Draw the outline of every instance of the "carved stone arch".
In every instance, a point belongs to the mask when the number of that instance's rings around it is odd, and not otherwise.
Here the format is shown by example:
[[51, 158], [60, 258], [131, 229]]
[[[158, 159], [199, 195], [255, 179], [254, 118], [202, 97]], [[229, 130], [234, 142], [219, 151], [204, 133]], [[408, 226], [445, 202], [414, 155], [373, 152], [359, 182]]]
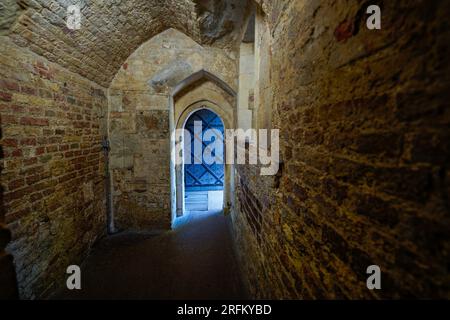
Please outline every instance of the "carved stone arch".
[[[175, 113], [175, 99], [180, 93], [199, 82], [203, 80], [210, 81], [221, 89], [228, 95], [235, 99], [237, 96], [236, 91], [228, 84], [217, 76], [206, 70], [201, 70], [194, 73], [177, 84], [172, 90], [169, 98], [170, 114], [170, 124], [171, 132], [175, 132], [175, 129], [182, 129], [185, 122], [191, 114], [203, 107], [208, 108], [215, 113], [222, 119], [225, 129], [230, 129], [234, 128], [235, 120], [235, 114], [234, 112], [235, 104], [228, 106], [234, 109], [228, 115], [225, 111], [224, 106], [220, 106], [217, 102], [212, 101], [205, 97], [183, 107], [183, 111], [176, 118]], [[183, 216], [184, 210], [184, 188], [183, 165], [175, 165], [175, 157], [176, 143], [182, 143], [181, 141], [176, 142], [175, 139], [171, 139], [171, 184], [172, 222], [174, 223], [177, 217]], [[233, 166], [225, 163], [224, 203], [224, 212], [227, 213], [232, 209], [234, 186]]]
[[203, 69], [194, 73], [180, 82], [179, 84], [174, 87], [171, 93], [171, 96], [174, 97], [176, 96], [186, 88], [190, 86], [203, 79], [208, 80], [214, 83], [221, 88], [232, 97], [236, 97], [237, 95], [236, 91], [228, 84], [217, 76]]

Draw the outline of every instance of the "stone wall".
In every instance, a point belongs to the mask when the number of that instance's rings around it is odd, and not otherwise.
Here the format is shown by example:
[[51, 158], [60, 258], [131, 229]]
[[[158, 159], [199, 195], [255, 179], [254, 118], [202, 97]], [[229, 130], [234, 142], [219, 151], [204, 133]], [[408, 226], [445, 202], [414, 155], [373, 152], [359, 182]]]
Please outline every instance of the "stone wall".
[[254, 99], [253, 106], [254, 110], [253, 127], [258, 128], [271, 129], [272, 114], [272, 88], [270, 63], [272, 58], [271, 45], [271, 37], [268, 19], [261, 10], [257, 10], [256, 15], [255, 40], [255, 80]]
[[171, 227], [170, 135], [170, 117], [174, 118], [174, 114], [170, 114], [169, 97], [173, 89], [185, 79], [202, 70], [210, 72], [231, 86], [236, 87], [237, 81], [235, 60], [220, 49], [200, 45], [184, 34], [173, 29], [169, 29], [145, 43], [126, 60], [111, 84], [109, 91], [109, 136], [111, 140], [111, 169], [113, 176], [114, 218], [118, 228], [139, 230], [166, 229]]
[[5, 222], [12, 234], [12, 241], [6, 249], [14, 256], [21, 298], [44, 298], [56, 288], [64, 285], [66, 268], [70, 265], [81, 263], [95, 240], [105, 232], [106, 223], [104, 177], [104, 160], [101, 148], [101, 140], [106, 131], [104, 112], [108, 109], [105, 89], [25, 49], [18, 47], [7, 38], [2, 36], [0, 50], [0, 104], [3, 154], [1, 183], [4, 193]]
[[[247, 130], [253, 127], [252, 124], [252, 119], [254, 103], [255, 73], [255, 53], [254, 55], [255, 44], [251, 42], [249, 43], [242, 43], [240, 47], [239, 76], [238, 108], [238, 127]], [[252, 31], [254, 35], [254, 30], [252, 30]]]
[[[258, 298], [391, 298], [408, 297], [449, 298], [448, 272], [450, 219], [449, 214], [449, 107], [448, 25], [447, 20], [450, 10], [448, 1], [382, 1], [382, 31], [370, 31], [365, 26], [365, 1], [295, 1], [259, 1], [267, 15], [273, 37], [271, 65], [273, 89], [273, 127], [281, 129], [282, 169], [278, 177], [260, 178], [257, 167], [238, 167], [238, 210], [233, 215], [233, 228], [243, 271], [252, 296]], [[369, 291], [366, 286], [366, 268], [373, 264], [379, 265], [382, 272], [382, 290]]]
[[187, 111], [193, 112], [188, 108], [203, 101], [207, 105], [214, 105], [223, 111], [222, 112], [223, 120], [232, 127], [234, 127], [234, 123], [236, 110], [235, 106], [236, 104], [236, 98], [230, 95], [212, 81], [206, 80], [205, 81], [201, 81], [194, 86], [188, 88], [188, 90], [181, 92], [175, 97], [174, 106], [174, 112], [176, 124], [174, 125], [178, 128], [182, 128], [185, 123], [180, 123], [181, 119], [186, 120], [181, 116]]

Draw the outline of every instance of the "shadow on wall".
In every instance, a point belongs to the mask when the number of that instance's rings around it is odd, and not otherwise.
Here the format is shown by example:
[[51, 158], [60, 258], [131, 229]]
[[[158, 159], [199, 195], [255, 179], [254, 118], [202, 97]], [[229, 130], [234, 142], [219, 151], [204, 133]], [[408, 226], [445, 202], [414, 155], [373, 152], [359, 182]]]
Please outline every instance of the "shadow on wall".
[[[5, 252], [5, 248], [8, 243], [11, 239], [11, 233], [7, 228], [5, 222], [5, 212], [3, 200], [3, 194], [4, 190], [2, 185], [0, 185], [0, 300], [11, 299], [18, 299], [17, 281], [14, 267], [13, 263], [13, 259], [11, 255]], [[3, 161], [4, 157], [2, 145], [0, 145], [0, 160], [2, 163], [0, 166], [0, 175], [3, 168]], [[0, 139], [2, 139], [1, 118], [0, 119]]]

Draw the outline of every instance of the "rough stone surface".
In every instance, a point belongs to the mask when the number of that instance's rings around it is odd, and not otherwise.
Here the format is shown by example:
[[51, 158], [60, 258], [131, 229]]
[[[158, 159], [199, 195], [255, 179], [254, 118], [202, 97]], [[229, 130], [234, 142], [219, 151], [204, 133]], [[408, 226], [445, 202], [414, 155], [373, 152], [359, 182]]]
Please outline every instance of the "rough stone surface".
[[178, 128], [182, 128], [184, 124], [181, 120], [186, 120], [184, 116], [186, 112], [192, 112], [191, 107], [196, 106], [198, 109], [202, 104], [211, 108], [215, 107], [220, 109], [222, 111], [212, 110], [224, 118], [225, 123], [231, 127], [234, 127], [235, 111], [234, 104], [235, 106], [235, 98], [231, 96], [216, 84], [210, 81], [201, 81], [181, 92], [175, 98], [175, 104], [174, 108], [175, 118], [175, 126]]
[[0, 35], [3, 35], [8, 33], [11, 26], [15, 21], [20, 11], [20, 9], [19, 5], [16, 0], [5, 0], [0, 3]]
[[[450, 5], [445, 1], [411, 1], [383, 2], [382, 31], [369, 31], [365, 26], [365, 1], [260, 1], [267, 15], [272, 34], [271, 81], [273, 85], [273, 126], [281, 130], [283, 169], [279, 178], [261, 178], [254, 167], [238, 167], [238, 209], [233, 216], [236, 243], [251, 294], [257, 298], [392, 298], [409, 297], [448, 298], [450, 293], [448, 284], [449, 230], [448, 163], [449, 117], [448, 99], [449, 69], [447, 64], [449, 31], [447, 21]], [[369, 291], [366, 287], [366, 268], [373, 264], [380, 265], [382, 272], [382, 291]]]

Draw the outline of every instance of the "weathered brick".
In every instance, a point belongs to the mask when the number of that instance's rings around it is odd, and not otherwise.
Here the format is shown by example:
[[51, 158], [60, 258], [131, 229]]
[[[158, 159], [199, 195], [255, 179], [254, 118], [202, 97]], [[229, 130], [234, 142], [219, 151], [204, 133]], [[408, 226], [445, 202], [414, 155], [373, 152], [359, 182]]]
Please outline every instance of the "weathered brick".
[[30, 214], [31, 212], [31, 210], [28, 206], [27, 208], [21, 209], [20, 210], [9, 213], [5, 216], [6, 223], [10, 224], [15, 221], [19, 220], [24, 217]]
[[0, 88], [13, 91], [20, 91], [20, 89], [19, 85], [15, 82], [7, 80], [0, 80]]
[[3, 101], [9, 102], [12, 101], [12, 94], [4, 92], [0, 92], [0, 100]]
[[56, 145], [52, 145], [54, 146], [50, 146], [46, 147], [46, 152], [49, 153], [55, 152], [58, 151], [58, 146]]
[[21, 125], [38, 126], [47, 126], [49, 125], [49, 121], [48, 119], [36, 118], [27, 117], [23, 117], [20, 119], [20, 123]]
[[[12, 232], [12, 249], [17, 241], [21, 242], [20, 252], [13, 252], [20, 259], [48, 265], [47, 257], [41, 254], [48, 248], [63, 259], [75, 260], [87, 252], [88, 248], [82, 240], [69, 229], [62, 215], [54, 214], [51, 221], [65, 237], [64, 241], [80, 243], [71, 247], [73, 251], [54, 247], [50, 236], [43, 238], [41, 232], [49, 228], [50, 220], [42, 215], [58, 210], [63, 206], [76, 209], [73, 214], [83, 213], [80, 217], [85, 230], [92, 233], [87, 240], [92, 243], [104, 223], [100, 217], [104, 216], [103, 184], [94, 190], [94, 200], [90, 202], [90, 206], [80, 205], [79, 201], [84, 181], [102, 181], [102, 172], [82, 171], [74, 171], [65, 158], [55, 152], [68, 150], [68, 146], [76, 141], [87, 141], [100, 140], [100, 127], [89, 132], [84, 132], [75, 128], [67, 113], [71, 111], [65, 103], [64, 93], [59, 96], [52, 96], [60, 80], [69, 83], [74, 95], [79, 95], [89, 100], [94, 98], [90, 96], [92, 85], [89, 81], [61, 69], [56, 78], [57, 68], [41, 62], [28, 69], [29, 62], [36, 58], [22, 50], [5, 43], [5, 49], [2, 41], [1, 54], [12, 52], [19, 53], [13, 58], [19, 62], [15, 67], [3, 65], [0, 68], [8, 74], [16, 74], [20, 81], [0, 80], [1, 101], [7, 101], [0, 105], [1, 121], [4, 134], [2, 144], [8, 175], [5, 185], [3, 200], [5, 207], [5, 220]], [[33, 268], [32, 280], [25, 282], [21, 281], [21, 297], [26, 298], [42, 296], [52, 292], [48, 284], [62, 280], [59, 271], [65, 268], [57, 263], [51, 267], [51, 271]], [[72, 110], [82, 117], [81, 121], [90, 122], [102, 121], [89, 114], [95, 111]], [[24, 279], [32, 266], [28, 262], [18, 267], [19, 279]], [[106, 97], [96, 101], [98, 109], [107, 109]], [[72, 141], [62, 142], [66, 132], [70, 132]], [[40, 80], [35, 77], [30, 78], [30, 71], [35, 71]], [[53, 177], [54, 174], [65, 179]], [[101, 153], [100, 147], [96, 152]], [[92, 159], [96, 158], [94, 152]]]
[[26, 138], [21, 140], [20, 139], [20, 144], [22, 145], [31, 146], [35, 146], [37, 144], [36, 139], [37, 138]]
[[18, 122], [18, 118], [16, 116], [10, 115], [2, 115], [1, 118], [1, 123], [4, 125], [13, 124], [17, 124]]
[[34, 184], [42, 180], [42, 177], [39, 175], [34, 175], [32, 176], [28, 176], [26, 179], [27, 184], [30, 185]]
[[374, 196], [367, 195], [365, 196], [361, 196], [358, 200], [356, 211], [358, 214], [363, 215], [374, 221], [391, 228], [395, 227], [400, 221], [398, 211], [394, 208], [387, 202], [379, 198]]
[[24, 167], [37, 164], [38, 161], [37, 157], [32, 157], [34, 158], [23, 159], [23, 165]]
[[10, 182], [9, 184], [8, 182], [8, 188], [10, 191], [23, 187], [25, 184], [25, 179], [21, 178]]
[[4, 139], [1, 141], [1, 145], [5, 147], [12, 147], [14, 148], [18, 146], [18, 142], [17, 139]]
[[21, 149], [14, 149], [16, 150], [12, 150], [9, 154], [9, 157], [20, 157], [24, 154], [23, 153]]
[[[437, 13], [449, 7], [439, 4], [433, 7], [418, 1], [410, 1], [407, 6], [411, 16], [400, 20], [400, 13], [394, 5], [383, 2], [383, 33], [365, 29], [365, 2], [349, 2], [345, 8], [332, 1], [322, 1], [319, 6], [313, 1], [302, 2], [300, 12], [297, 1], [291, 1], [292, 9], [286, 9], [283, 1], [264, 2], [274, 26], [271, 36], [270, 81], [260, 75], [259, 88], [271, 87], [272, 127], [280, 129], [280, 142], [285, 164], [280, 186], [275, 192], [267, 189], [265, 178], [254, 173], [251, 166], [236, 166], [236, 174], [245, 179], [237, 181], [236, 185], [246, 184], [256, 198], [260, 199], [270, 194], [275, 200], [263, 214], [274, 221], [270, 228], [263, 226], [259, 241], [255, 243], [253, 233], [248, 234], [248, 228], [254, 229], [248, 197], [239, 195], [233, 226], [248, 285], [255, 297], [300, 298], [355, 298], [446, 297], [449, 289], [442, 284], [448, 273], [446, 254], [449, 238], [444, 231], [449, 225], [447, 212], [449, 187], [448, 158], [449, 91], [447, 83], [445, 62], [449, 52], [437, 43], [446, 43], [444, 33], [426, 33], [419, 24], [441, 28], [446, 25], [445, 16]], [[367, 267], [373, 264], [380, 265], [387, 282], [379, 292], [366, 290]], [[264, 104], [255, 92], [254, 118], [261, 117], [260, 111]], [[320, 35], [315, 34], [319, 27], [326, 31]], [[291, 267], [290, 260], [298, 263]]]
[[399, 92], [397, 95], [397, 109], [396, 114], [399, 119], [403, 121], [413, 121], [425, 117], [439, 117], [443, 112], [447, 106], [446, 102], [450, 98], [448, 91], [442, 91], [431, 93], [424, 90], [414, 90], [416, 91]]
[[355, 22], [346, 20], [342, 22], [336, 27], [334, 34], [336, 38], [339, 42], [345, 41], [351, 37], [353, 36], [354, 30], [354, 23]]
[[358, 135], [355, 140], [355, 145], [354, 149], [359, 153], [375, 155], [384, 155], [392, 157], [397, 157], [401, 155], [402, 151], [402, 136], [397, 133], [385, 133], [373, 133]]
[[415, 134], [412, 139], [411, 144], [411, 161], [415, 162], [430, 163], [438, 165], [448, 163], [450, 156], [450, 149], [448, 141], [450, 141], [450, 135], [446, 133], [442, 134], [428, 133], [422, 133], [420, 134]]
[[41, 155], [45, 153], [45, 147], [38, 147], [37, 149], [36, 147], [36, 152], [34, 153], [38, 156]]
[[23, 86], [22, 84], [21, 88], [21, 92], [29, 95], [36, 95], [36, 89], [32, 87], [27, 86]]

